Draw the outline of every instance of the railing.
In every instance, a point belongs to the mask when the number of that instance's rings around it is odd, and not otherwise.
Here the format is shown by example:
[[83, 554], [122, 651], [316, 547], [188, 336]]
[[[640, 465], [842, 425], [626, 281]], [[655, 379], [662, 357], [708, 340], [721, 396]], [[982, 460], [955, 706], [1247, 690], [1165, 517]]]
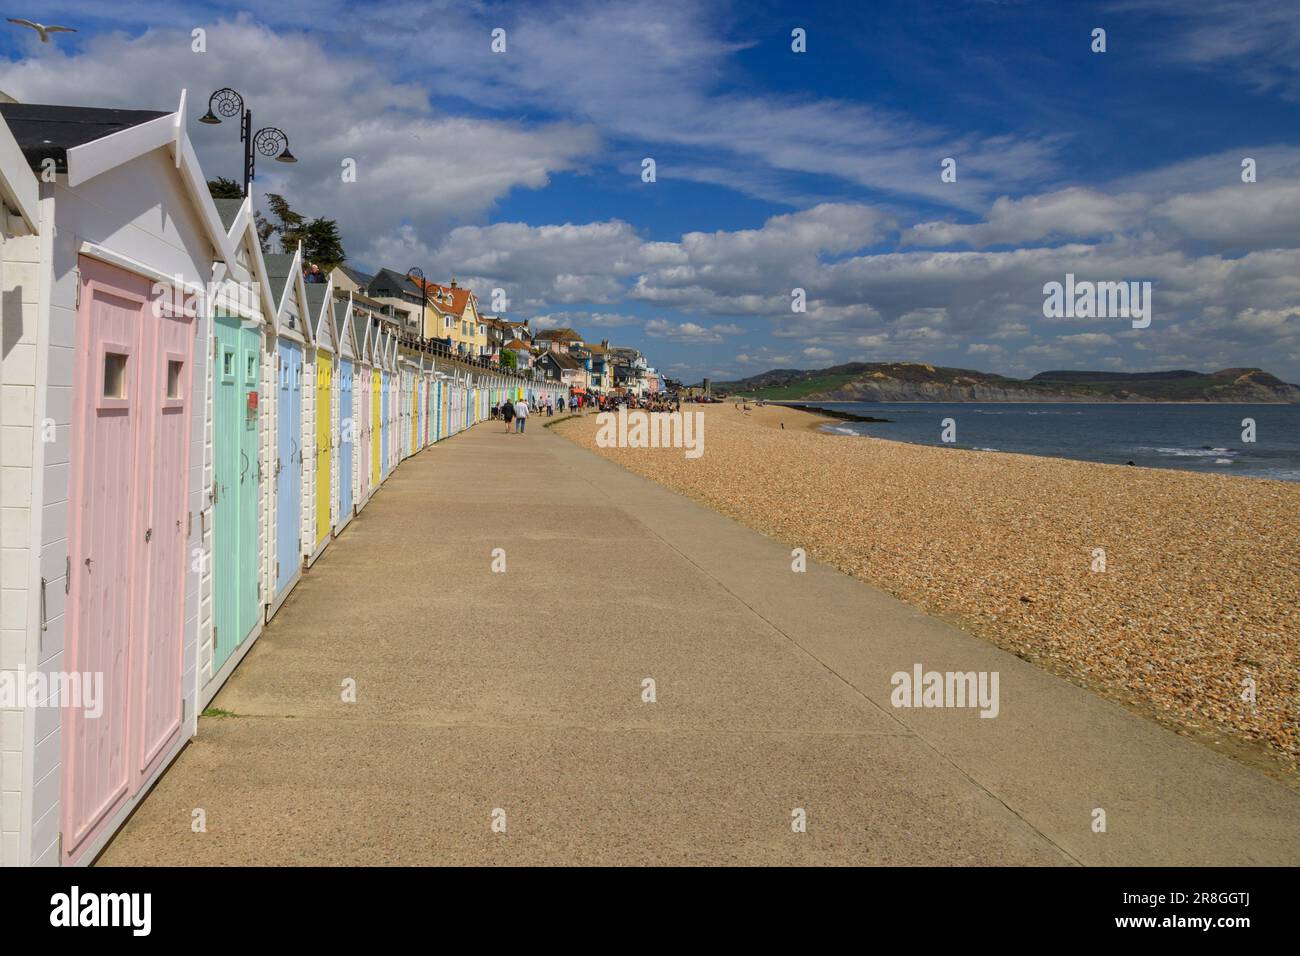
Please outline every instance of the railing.
[[[398, 337], [398, 346], [408, 351], [455, 363], [469, 369], [479, 369], [507, 378], [512, 379], [521, 384], [545, 384], [547, 379], [535, 369], [530, 369], [529, 374], [525, 374], [516, 369], [505, 368], [485, 357], [465, 355], [439, 341], [428, 339], [408, 333], [400, 333]], [[551, 382], [560, 387], [567, 387], [561, 382]]]

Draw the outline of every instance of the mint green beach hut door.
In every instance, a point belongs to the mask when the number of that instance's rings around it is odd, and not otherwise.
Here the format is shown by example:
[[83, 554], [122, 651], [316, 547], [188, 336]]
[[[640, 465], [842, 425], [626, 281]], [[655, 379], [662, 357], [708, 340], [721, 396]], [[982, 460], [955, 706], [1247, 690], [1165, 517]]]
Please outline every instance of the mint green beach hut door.
[[258, 527], [259, 487], [261, 479], [258, 436], [259, 414], [260, 336], [255, 328], [241, 328], [238, 319], [218, 315], [213, 321], [217, 346], [214, 379], [214, 460], [213, 571], [215, 635], [213, 669], [214, 674], [256, 625], [261, 610]]

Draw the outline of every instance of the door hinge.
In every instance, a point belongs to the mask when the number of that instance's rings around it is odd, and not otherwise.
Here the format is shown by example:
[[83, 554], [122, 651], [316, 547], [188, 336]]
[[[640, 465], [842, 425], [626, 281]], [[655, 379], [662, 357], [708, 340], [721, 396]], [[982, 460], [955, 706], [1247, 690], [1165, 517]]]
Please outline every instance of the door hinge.
[[215, 624], [213, 627], [213, 644], [214, 654], [217, 646], [218, 640], [218, 628]]
[[278, 582], [280, 574], [280, 562], [277, 560], [275, 564], [275, 575]]
[[81, 277], [79, 267], [74, 270], [75, 290], [75, 307], [79, 307], [80, 303], [82, 283], [81, 282]]
[[42, 632], [48, 630], [48, 622], [46, 596], [47, 588], [47, 581], [43, 576], [40, 580], [40, 628]]
[[218, 490], [219, 488], [219, 483], [214, 481], [212, 488], [211, 496], [212, 502], [214, 505], [217, 503], [219, 496]]
[[71, 566], [70, 559], [70, 555], [65, 555], [65, 594], [70, 593], [70, 584], [71, 574], [70, 570]]
[[212, 355], [213, 359], [217, 358], [219, 350], [219, 343], [218, 339], [214, 336], [212, 340]]

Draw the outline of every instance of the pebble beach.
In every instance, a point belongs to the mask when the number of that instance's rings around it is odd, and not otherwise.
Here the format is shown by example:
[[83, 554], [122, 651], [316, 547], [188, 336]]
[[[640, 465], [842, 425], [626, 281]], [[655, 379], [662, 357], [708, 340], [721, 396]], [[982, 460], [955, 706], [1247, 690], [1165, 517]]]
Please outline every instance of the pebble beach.
[[594, 452], [911, 603], [951, 620], [986, 640], [1290, 783], [1300, 784], [1300, 484], [915, 445], [823, 432], [826, 418], [772, 405], [741, 410], [728, 403], [701, 407], [706, 417], [704, 454], [691, 460], [674, 448], [597, 448], [597, 416], [586, 415], [557, 424], [553, 430]]

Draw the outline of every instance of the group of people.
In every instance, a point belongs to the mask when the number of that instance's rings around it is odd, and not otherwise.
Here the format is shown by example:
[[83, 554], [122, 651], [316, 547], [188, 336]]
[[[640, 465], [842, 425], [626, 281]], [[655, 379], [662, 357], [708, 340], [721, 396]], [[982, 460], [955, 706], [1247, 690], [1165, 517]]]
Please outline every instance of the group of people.
[[[493, 406], [491, 410], [492, 419], [504, 419], [507, 433], [511, 431], [511, 422], [515, 424], [516, 433], [524, 433], [526, 421], [530, 414], [544, 414], [548, 417], [554, 416], [555, 406], [553, 399], [548, 397], [545, 402], [535, 396], [526, 399], [522, 398], [512, 401], [505, 401]], [[562, 412], [564, 399], [560, 399], [560, 406]]]
[[674, 395], [660, 394], [654, 394], [644, 397], [638, 397], [634, 395], [624, 395], [601, 397], [596, 406], [599, 411], [615, 411], [620, 407], [624, 406], [630, 409], [640, 409], [652, 412], [669, 412], [680, 411], [682, 401]]
[[[632, 395], [602, 396], [591, 394], [570, 394], [567, 399], [569, 411], [574, 414], [584, 411], [615, 411], [620, 407], [637, 408], [652, 412], [672, 412], [681, 410], [681, 399], [676, 395], [654, 395], [641, 398]], [[512, 401], [504, 401], [492, 406], [491, 415], [494, 420], [503, 420], [508, 433], [512, 431], [512, 422], [516, 433], [524, 433], [527, 418], [532, 414], [552, 417], [555, 413], [557, 401], [550, 397], [542, 398], [533, 396]], [[566, 399], [562, 396], [558, 401], [559, 411], [564, 412]]]
[[514, 431], [519, 434], [524, 433], [527, 419], [530, 413], [530, 404], [528, 400], [522, 398], [515, 401], [506, 401], [494, 406], [491, 411], [493, 419], [501, 418], [505, 424], [505, 429], [508, 434], [511, 430], [511, 425], [514, 421], [515, 427]]

